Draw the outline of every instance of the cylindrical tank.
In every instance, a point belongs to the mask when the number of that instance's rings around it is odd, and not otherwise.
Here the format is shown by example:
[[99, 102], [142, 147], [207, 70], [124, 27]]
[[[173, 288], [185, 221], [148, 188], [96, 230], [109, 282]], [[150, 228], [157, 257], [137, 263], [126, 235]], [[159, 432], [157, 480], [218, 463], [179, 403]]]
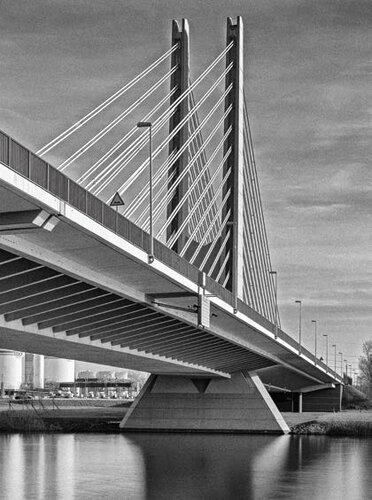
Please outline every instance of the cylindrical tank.
[[82, 371], [78, 372], [78, 378], [83, 379], [91, 379], [96, 378], [96, 376], [95, 372], [88, 370], [84, 370], [86, 371]]
[[67, 359], [45, 356], [44, 362], [45, 378], [45, 382], [74, 382], [75, 378], [75, 361]]
[[35, 389], [44, 388], [44, 356], [36, 354], [29, 353], [25, 353], [24, 362], [24, 367], [25, 371], [24, 376], [24, 381], [28, 387]]
[[19, 389], [22, 383], [22, 375], [23, 361], [24, 353], [19, 352], [0, 349], [0, 386], [6, 389]]
[[110, 380], [115, 378], [115, 372], [111, 371], [98, 371], [96, 375], [99, 380]]
[[33, 386], [35, 389], [38, 388], [44, 388], [44, 356], [42, 355], [34, 354], [33, 365], [34, 370], [33, 375]]

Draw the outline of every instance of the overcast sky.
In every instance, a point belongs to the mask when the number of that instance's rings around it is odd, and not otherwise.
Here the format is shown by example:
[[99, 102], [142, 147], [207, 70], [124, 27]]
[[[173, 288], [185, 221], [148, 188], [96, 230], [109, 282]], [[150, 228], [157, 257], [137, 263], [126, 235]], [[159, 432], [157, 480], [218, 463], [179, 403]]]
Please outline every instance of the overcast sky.
[[[2, 0], [0, 4], [1, 77], [0, 108], [0, 128], [35, 151], [94, 107], [142, 70], [169, 47], [171, 19], [188, 17], [191, 33], [192, 71], [195, 76], [224, 48], [226, 16], [243, 15], [245, 31], [245, 84], [273, 267], [278, 272], [279, 304], [282, 327], [296, 337], [298, 310], [293, 300], [303, 300], [303, 332], [306, 345], [313, 349], [312, 319], [317, 319], [319, 336], [327, 333], [332, 344], [356, 365], [362, 341], [372, 338], [371, 331], [371, 108], [370, 73], [372, 2], [368, 0], [225, 0], [150, 1], [140, 0]], [[324, 338], [319, 338], [320, 350], [324, 352]], [[333, 367], [333, 348], [329, 358]]]

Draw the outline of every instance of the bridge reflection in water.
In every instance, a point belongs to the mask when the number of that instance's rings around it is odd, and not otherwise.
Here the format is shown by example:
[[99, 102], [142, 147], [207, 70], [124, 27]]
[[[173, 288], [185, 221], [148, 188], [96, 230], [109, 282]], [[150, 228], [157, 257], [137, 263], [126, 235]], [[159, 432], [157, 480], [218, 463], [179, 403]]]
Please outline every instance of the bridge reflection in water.
[[96, 498], [136, 500], [203, 499], [223, 500], [254, 499], [294, 499], [305, 498], [335, 500], [346, 498], [364, 500], [368, 498], [372, 487], [370, 471], [372, 467], [372, 446], [369, 440], [333, 438], [322, 436], [278, 436], [248, 435], [238, 436], [218, 435], [154, 434], [148, 435], [132, 434], [128, 437], [121, 435], [78, 434], [56, 435], [0, 435], [0, 475], [1, 499], [92, 499]]

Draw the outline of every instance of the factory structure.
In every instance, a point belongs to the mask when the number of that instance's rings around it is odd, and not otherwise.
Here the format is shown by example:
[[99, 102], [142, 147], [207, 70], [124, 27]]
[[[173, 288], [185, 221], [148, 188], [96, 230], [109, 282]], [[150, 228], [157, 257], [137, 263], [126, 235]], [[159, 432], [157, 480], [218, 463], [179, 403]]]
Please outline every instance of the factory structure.
[[127, 371], [99, 371], [95, 373], [91, 371], [81, 371], [75, 375], [75, 361], [73, 360], [22, 352], [0, 349], [0, 398], [15, 392], [13, 391], [28, 390], [34, 391], [60, 388], [70, 391], [74, 388], [75, 394], [84, 395], [98, 394], [104, 387], [107, 394], [114, 391], [122, 394], [124, 389], [138, 389], [138, 384], [129, 380]]
[[71, 360], [28, 353], [0, 349], [0, 387], [2, 392], [24, 388], [37, 389], [43, 389], [46, 383], [53, 382], [73, 382], [75, 379], [75, 361]]

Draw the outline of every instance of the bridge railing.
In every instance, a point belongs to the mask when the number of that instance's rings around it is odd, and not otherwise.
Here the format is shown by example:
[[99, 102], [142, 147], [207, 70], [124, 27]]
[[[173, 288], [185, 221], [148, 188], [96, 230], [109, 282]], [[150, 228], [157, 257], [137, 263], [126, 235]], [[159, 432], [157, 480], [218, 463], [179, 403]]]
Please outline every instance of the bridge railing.
[[[149, 235], [139, 227], [51, 165], [30, 151], [4, 132], [0, 131], [0, 161], [31, 181], [63, 200], [105, 227], [113, 231], [144, 251], [149, 252]], [[154, 240], [154, 255], [159, 260], [195, 283], [199, 280], [199, 269], [159, 241]], [[242, 301], [238, 300], [237, 309], [273, 333], [275, 332], [275, 325]], [[207, 275], [206, 280], [206, 287], [209, 292], [216, 295], [230, 305], [234, 305], [233, 294]], [[341, 379], [337, 374], [302, 346], [301, 351], [312, 361], [336, 378]], [[298, 351], [300, 344], [280, 329], [277, 330], [278, 337]]]

